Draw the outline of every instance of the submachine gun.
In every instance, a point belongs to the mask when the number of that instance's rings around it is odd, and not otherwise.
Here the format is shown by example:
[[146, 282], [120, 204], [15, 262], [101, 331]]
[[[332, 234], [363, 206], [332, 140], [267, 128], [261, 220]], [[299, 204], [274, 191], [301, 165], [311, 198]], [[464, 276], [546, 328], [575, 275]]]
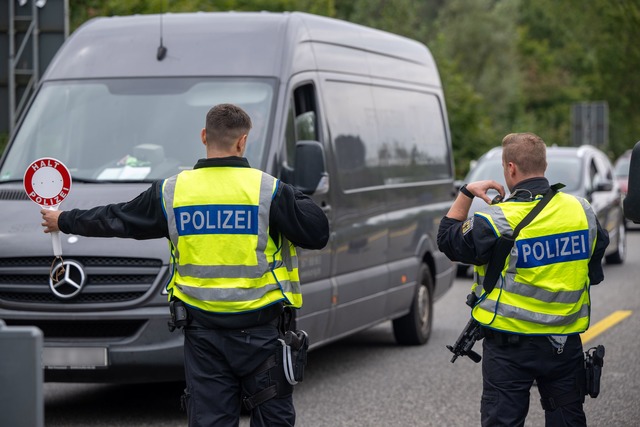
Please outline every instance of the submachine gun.
[[[472, 317], [463, 330], [453, 346], [449, 345], [445, 346], [454, 354], [451, 360], [452, 364], [460, 356], [467, 356], [476, 363], [480, 362], [482, 358], [481, 355], [474, 351], [472, 349], [476, 341], [482, 339], [482, 333], [480, 324]], [[467, 297], [466, 304], [473, 308], [478, 298], [474, 293], [470, 293]]]
[[[527, 214], [514, 230], [512, 236], [504, 235], [500, 236], [493, 250], [488, 264], [483, 283], [483, 287], [486, 294], [490, 294], [499, 278], [505, 262], [510, 252], [521, 229], [527, 226], [555, 195], [559, 189], [563, 188], [564, 184], [554, 184], [535, 207]], [[473, 351], [472, 348], [476, 341], [481, 340], [483, 337], [481, 326], [472, 316], [453, 346], [447, 345], [447, 347], [454, 355], [451, 360], [451, 364], [460, 356], [467, 356], [476, 363], [480, 362], [482, 358], [479, 354]], [[473, 308], [478, 300], [477, 295], [473, 292], [467, 296], [466, 304]], [[498, 196], [491, 201], [492, 205], [502, 201], [502, 197]]]
[[[492, 291], [499, 277], [505, 261], [511, 250], [515, 241], [515, 236], [501, 236], [498, 240], [489, 262], [483, 283], [484, 289], [487, 295]], [[481, 362], [481, 356], [472, 350], [472, 348], [476, 341], [481, 340], [483, 337], [481, 326], [472, 316], [471, 318], [453, 346], [446, 346], [454, 355], [451, 360], [453, 364], [458, 356], [468, 356], [476, 363]], [[478, 296], [473, 292], [467, 296], [466, 304], [473, 309], [478, 300]]]

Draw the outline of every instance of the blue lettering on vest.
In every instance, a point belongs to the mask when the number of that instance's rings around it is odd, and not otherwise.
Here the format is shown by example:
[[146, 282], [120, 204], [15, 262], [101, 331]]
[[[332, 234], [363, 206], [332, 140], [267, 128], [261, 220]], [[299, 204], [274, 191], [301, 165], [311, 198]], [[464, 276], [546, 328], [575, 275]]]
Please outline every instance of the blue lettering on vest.
[[186, 206], [174, 208], [178, 233], [181, 236], [199, 234], [258, 234], [258, 206], [246, 205], [201, 205], [199, 206]]
[[518, 252], [517, 268], [529, 268], [563, 262], [588, 259], [590, 251], [588, 243], [588, 229], [572, 232], [519, 240], [516, 241]]

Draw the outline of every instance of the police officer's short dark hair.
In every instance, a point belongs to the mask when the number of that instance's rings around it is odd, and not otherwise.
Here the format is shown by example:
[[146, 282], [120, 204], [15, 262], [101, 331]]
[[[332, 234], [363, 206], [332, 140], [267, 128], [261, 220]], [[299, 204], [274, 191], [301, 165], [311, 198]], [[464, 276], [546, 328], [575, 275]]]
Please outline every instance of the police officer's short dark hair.
[[503, 152], [502, 157], [504, 162], [511, 162], [518, 166], [522, 173], [528, 175], [533, 175], [537, 174], [544, 175], [547, 166], [546, 157], [546, 144], [538, 135], [531, 133], [512, 133], [505, 136], [502, 141]]
[[251, 120], [249, 116], [244, 110], [237, 106], [232, 104], [220, 104], [211, 108], [207, 114], [205, 127], [206, 133], [207, 143], [228, 147], [236, 141], [243, 135], [248, 133], [252, 126]]

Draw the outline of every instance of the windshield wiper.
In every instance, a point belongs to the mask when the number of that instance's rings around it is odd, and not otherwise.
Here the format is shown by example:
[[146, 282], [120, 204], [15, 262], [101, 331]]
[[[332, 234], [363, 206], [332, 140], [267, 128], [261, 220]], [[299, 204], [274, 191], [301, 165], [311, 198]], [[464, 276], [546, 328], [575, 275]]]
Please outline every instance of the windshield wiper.
[[73, 177], [72, 175], [72, 182], [85, 183], [97, 184], [110, 183], [151, 183], [157, 181], [157, 179], [96, 179]]
[[85, 183], [97, 183], [101, 181], [99, 181], [94, 179], [84, 178], [73, 176], [72, 177], [72, 182]]
[[103, 180], [98, 182], [120, 183], [143, 183], [150, 184], [159, 181], [163, 180], [161, 179], [119, 179], [115, 180]]

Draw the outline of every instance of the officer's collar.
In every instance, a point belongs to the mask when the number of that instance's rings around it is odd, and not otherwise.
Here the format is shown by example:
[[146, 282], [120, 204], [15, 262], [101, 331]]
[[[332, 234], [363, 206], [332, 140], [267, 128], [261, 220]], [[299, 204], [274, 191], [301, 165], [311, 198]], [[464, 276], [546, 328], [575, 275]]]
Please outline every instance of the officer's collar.
[[242, 157], [232, 156], [227, 157], [211, 158], [205, 158], [199, 159], [193, 169], [197, 169], [207, 167], [250, 167], [250, 166], [246, 158]]
[[523, 180], [515, 185], [513, 190], [507, 200], [524, 201], [531, 201], [538, 195], [542, 195], [549, 191], [550, 187], [549, 182], [545, 177], [536, 177]]

